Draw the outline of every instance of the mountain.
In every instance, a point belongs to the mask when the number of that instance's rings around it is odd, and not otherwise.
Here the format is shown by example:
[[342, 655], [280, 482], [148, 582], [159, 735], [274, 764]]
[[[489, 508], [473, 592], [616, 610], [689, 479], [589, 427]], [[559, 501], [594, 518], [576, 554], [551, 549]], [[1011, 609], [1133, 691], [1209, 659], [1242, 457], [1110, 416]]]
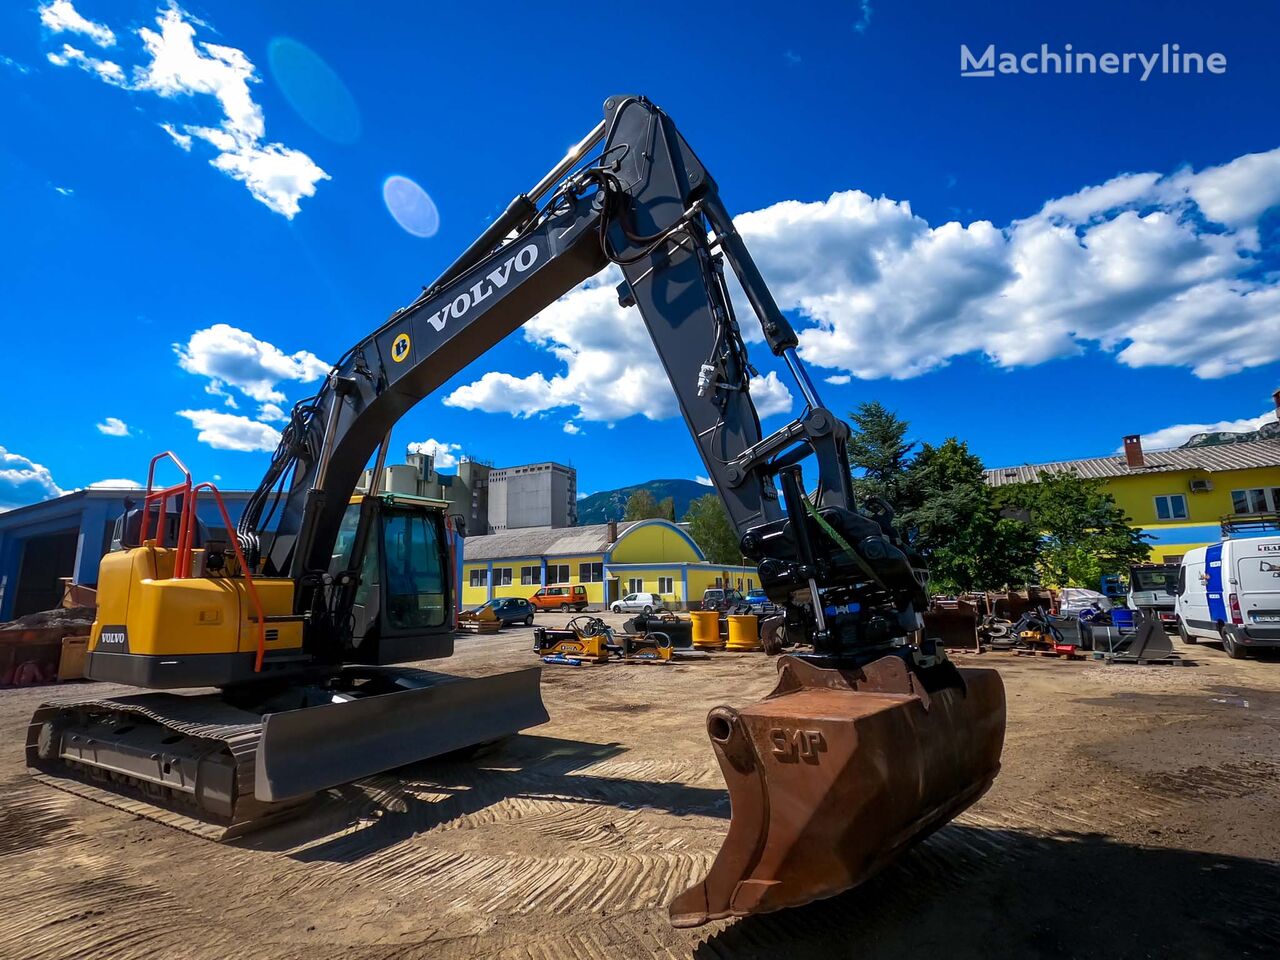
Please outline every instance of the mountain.
[[659, 503], [668, 497], [673, 497], [677, 520], [682, 520], [692, 500], [715, 491], [712, 487], [688, 479], [658, 479], [613, 490], [597, 492], [577, 501], [578, 525], [584, 525], [604, 523], [611, 519], [623, 519], [627, 499], [638, 490], [646, 488]]

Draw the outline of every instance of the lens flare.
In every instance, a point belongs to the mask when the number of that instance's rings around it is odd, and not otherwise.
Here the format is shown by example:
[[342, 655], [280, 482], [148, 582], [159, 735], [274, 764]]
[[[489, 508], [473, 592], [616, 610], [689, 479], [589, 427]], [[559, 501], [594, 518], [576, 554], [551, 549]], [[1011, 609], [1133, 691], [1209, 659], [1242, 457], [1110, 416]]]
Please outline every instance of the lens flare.
[[439, 229], [440, 221], [437, 207], [426, 191], [414, 181], [401, 175], [394, 175], [387, 178], [382, 187], [383, 199], [388, 211], [402, 229], [414, 236], [425, 238], [434, 236]]
[[361, 133], [361, 118], [356, 102], [334, 70], [316, 53], [298, 41], [287, 37], [273, 38], [268, 47], [268, 60], [271, 74], [286, 100], [304, 122], [317, 132], [333, 141], [344, 144], [356, 143]]

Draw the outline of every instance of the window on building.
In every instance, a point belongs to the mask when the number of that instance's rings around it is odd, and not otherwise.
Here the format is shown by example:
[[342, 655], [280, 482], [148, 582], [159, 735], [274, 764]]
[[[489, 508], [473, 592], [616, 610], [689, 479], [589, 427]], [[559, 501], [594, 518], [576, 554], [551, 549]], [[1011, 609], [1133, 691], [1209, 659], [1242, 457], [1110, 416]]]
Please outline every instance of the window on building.
[[628, 582], [628, 591], [633, 594], [638, 593], [643, 591], [643, 580], [638, 578], [631, 578]]
[[1280, 486], [1271, 488], [1255, 488], [1231, 491], [1232, 500], [1234, 513], [1241, 514], [1280, 512]]
[[722, 577], [718, 576], [715, 579], [715, 588], [723, 588], [724, 584], [723, 583]]
[[1185, 496], [1181, 494], [1160, 495], [1154, 498], [1157, 519], [1166, 520], [1186, 519], [1188, 515]]
[[548, 564], [546, 568], [547, 572], [547, 584], [566, 584], [570, 582], [570, 568], [568, 564]]
[[493, 582], [494, 586], [509, 586], [512, 582], [512, 568], [493, 568]]
[[598, 563], [579, 563], [579, 582], [584, 583], [603, 582], [603, 562]]
[[488, 569], [471, 569], [469, 582], [471, 587], [483, 587], [488, 585]]
[[521, 585], [540, 585], [540, 566], [523, 566], [521, 569]]
[[658, 593], [664, 595], [670, 595], [674, 594], [674, 587], [673, 578], [669, 577], [658, 577]]

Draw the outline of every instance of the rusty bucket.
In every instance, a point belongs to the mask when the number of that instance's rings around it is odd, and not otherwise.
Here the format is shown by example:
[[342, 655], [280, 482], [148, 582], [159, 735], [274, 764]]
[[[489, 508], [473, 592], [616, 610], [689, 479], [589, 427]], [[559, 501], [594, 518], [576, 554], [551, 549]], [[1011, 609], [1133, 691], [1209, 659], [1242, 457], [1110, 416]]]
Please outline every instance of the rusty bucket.
[[706, 879], [675, 898], [670, 907], [672, 925], [686, 928], [722, 918], [768, 912], [831, 896], [861, 884], [909, 846], [957, 816], [989, 788], [999, 769], [1005, 726], [1005, 700], [1002, 682], [995, 670], [932, 668], [944, 682], [930, 681], [931, 691], [898, 657], [887, 656], [858, 670], [825, 669], [790, 656], [779, 659], [779, 684], [766, 699], [740, 710], [717, 706], [708, 716], [708, 730], [728, 787], [732, 810], [728, 835]]

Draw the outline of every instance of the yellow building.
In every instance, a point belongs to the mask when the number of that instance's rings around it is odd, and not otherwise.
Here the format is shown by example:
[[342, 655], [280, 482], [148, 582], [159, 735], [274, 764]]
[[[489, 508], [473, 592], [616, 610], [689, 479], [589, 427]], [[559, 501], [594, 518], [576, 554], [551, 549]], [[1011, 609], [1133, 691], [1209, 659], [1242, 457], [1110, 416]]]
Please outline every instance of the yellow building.
[[653, 519], [561, 528], [535, 527], [465, 538], [462, 552], [462, 606], [472, 607], [495, 597], [531, 597], [541, 586], [585, 585], [590, 606], [598, 609], [631, 592], [657, 593], [671, 609], [687, 609], [690, 602], [699, 602], [706, 588], [729, 585], [745, 591], [755, 586], [759, 577], [754, 567], [710, 564], [685, 529], [666, 520]]
[[1139, 436], [1126, 437], [1122, 455], [992, 469], [985, 472], [991, 486], [1037, 481], [1039, 471], [1071, 471], [1082, 477], [1105, 480], [1106, 489], [1131, 520], [1151, 537], [1151, 560], [1158, 562], [1177, 562], [1187, 550], [1220, 540], [1222, 521], [1280, 513], [1280, 439], [1265, 436], [1245, 441], [1144, 452]]

